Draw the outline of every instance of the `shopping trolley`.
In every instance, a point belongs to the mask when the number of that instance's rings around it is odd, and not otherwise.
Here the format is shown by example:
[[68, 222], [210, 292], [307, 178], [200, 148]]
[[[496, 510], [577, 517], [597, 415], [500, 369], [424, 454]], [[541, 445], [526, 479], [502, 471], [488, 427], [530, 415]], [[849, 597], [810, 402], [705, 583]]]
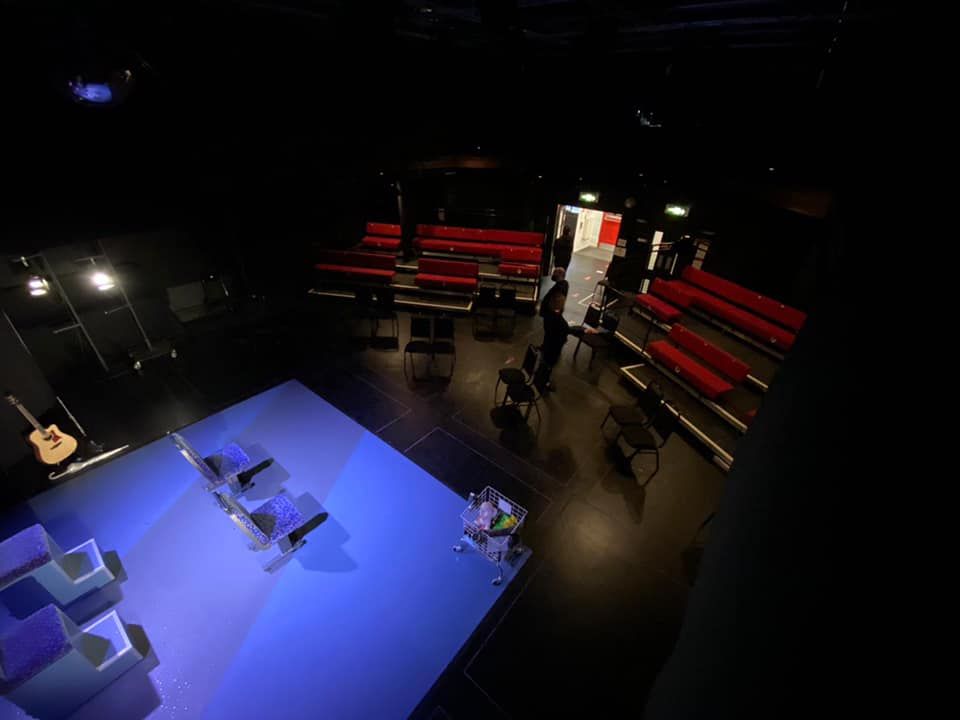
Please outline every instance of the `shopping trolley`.
[[519, 532], [527, 515], [527, 510], [513, 502], [488, 485], [480, 494], [470, 493], [468, 506], [461, 514], [463, 525], [463, 534], [460, 541], [452, 548], [456, 552], [462, 552], [467, 544], [471, 545], [486, 557], [497, 565], [498, 575], [492, 582], [496, 585], [500, 585], [503, 577], [502, 560], [513, 561], [523, 550]]

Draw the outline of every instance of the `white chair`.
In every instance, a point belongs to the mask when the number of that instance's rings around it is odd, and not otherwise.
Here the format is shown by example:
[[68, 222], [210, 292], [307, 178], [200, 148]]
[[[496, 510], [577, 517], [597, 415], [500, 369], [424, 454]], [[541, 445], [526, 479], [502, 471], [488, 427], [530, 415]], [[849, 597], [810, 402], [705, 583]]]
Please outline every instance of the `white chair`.
[[35, 524], [0, 543], [0, 591], [28, 577], [33, 577], [60, 605], [67, 605], [82, 596], [106, 585], [116, 579], [104, 562], [99, 547], [94, 539], [90, 539], [64, 553], [40, 524]]
[[143, 656], [133, 643], [126, 627], [115, 610], [81, 629], [55, 605], [48, 605], [21, 621], [0, 640], [0, 692], [31, 715], [38, 717], [60, 717], [74, 710], [141, 660]]

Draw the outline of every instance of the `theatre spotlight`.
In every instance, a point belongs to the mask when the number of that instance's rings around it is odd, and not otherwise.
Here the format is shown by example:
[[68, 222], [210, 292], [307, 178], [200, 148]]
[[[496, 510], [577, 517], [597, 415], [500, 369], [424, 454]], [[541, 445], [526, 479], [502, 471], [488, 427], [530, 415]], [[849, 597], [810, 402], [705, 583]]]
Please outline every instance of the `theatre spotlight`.
[[114, 288], [115, 284], [112, 278], [105, 273], [99, 271], [94, 273], [91, 277], [93, 283], [99, 291], [104, 291]]
[[32, 276], [27, 284], [30, 295], [35, 296], [42, 296], [47, 294], [49, 289], [48, 282], [40, 276]]

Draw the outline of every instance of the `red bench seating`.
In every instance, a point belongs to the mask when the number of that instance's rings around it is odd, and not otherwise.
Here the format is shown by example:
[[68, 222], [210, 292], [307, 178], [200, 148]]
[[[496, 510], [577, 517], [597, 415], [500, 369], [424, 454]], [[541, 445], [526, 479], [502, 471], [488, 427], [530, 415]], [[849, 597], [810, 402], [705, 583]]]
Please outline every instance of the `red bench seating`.
[[463, 241], [470, 241], [489, 244], [523, 245], [527, 246], [542, 247], [544, 237], [543, 233], [520, 231], [442, 226], [419, 224], [416, 228], [416, 235], [422, 238], [440, 238]]
[[401, 234], [401, 227], [397, 224], [393, 224], [373, 222], [368, 222], [366, 225], [366, 234], [376, 236], [388, 236], [400, 238]]
[[499, 249], [499, 257], [504, 261], [522, 263], [540, 263], [542, 256], [542, 249], [539, 247], [515, 247], [511, 246], [497, 245]]
[[689, 352], [720, 372], [735, 383], [742, 383], [750, 373], [750, 366], [738, 358], [716, 346], [681, 325], [675, 324], [670, 331], [667, 337], [679, 347]]
[[[505, 254], [511, 260], [526, 260], [534, 262], [539, 262], [542, 256], [542, 248], [524, 248], [502, 244], [460, 241], [456, 240], [416, 237], [413, 245], [422, 250], [446, 253], [497, 258], [502, 258]], [[518, 254], [522, 250], [526, 250], [526, 253]]]
[[665, 281], [658, 278], [653, 280], [650, 288], [650, 292], [673, 305], [680, 308], [689, 308], [693, 301], [693, 297], [684, 290], [684, 286], [679, 283], [671, 281]]
[[367, 235], [360, 241], [360, 247], [364, 249], [397, 252], [401, 246], [401, 239], [397, 237], [388, 237]]
[[317, 270], [328, 273], [334, 273], [345, 276], [351, 279], [358, 279], [382, 282], [391, 282], [395, 276], [396, 268], [396, 258], [390, 255], [342, 250], [325, 250], [320, 253], [318, 263], [314, 266]]
[[661, 321], [667, 323], [673, 323], [680, 319], [682, 313], [680, 310], [661, 299], [650, 294], [645, 294], [641, 293], [636, 295], [636, 303], [647, 309], [651, 314]]
[[647, 351], [652, 358], [685, 380], [703, 395], [711, 400], [716, 400], [733, 389], [733, 385], [702, 365], [673, 345], [664, 340], [659, 340], [648, 344]]
[[693, 305], [700, 308], [746, 333], [756, 339], [785, 352], [791, 349], [796, 337], [793, 333], [691, 285], [684, 285], [684, 291], [693, 296]]
[[539, 276], [540, 270], [539, 265], [532, 265], [516, 263], [501, 262], [498, 267], [498, 271], [500, 275], [511, 277], [518, 277], [535, 279]]
[[806, 314], [716, 275], [688, 266], [682, 272], [681, 276], [686, 282], [699, 287], [794, 331], [798, 331], [806, 320]]
[[478, 283], [477, 276], [479, 268], [477, 263], [426, 258], [420, 258], [418, 265], [418, 272], [415, 278], [415, 282], [419, 287], [449, 289], [472, 292], [476, 290]]

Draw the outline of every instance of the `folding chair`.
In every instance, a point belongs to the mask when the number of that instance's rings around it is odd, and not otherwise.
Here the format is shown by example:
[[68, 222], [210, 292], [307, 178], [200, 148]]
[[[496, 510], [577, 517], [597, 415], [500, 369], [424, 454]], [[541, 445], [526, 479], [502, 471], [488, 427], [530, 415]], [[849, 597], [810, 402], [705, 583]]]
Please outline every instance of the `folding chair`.
[[528, 421], [531, 409], [536, 410], [538, 421], [538, 429], [542, 418], [538, 404], [545, 381], [538, 382], [538, 377], [542, 376], [541, 370], [544, 366], [539, 362], [540, 354], [531, 346], [529, 346], [524, 359], [523, 372], [530, 379], [526, 382], [518, 384], [506, 384], [506, 392], [500, 407], [514, 407], [518, 409], [525, 408], [524, 419]]
[[658, 412], [662, 411], [663, 393], [661, 388], [656, 382], [650, 382], [647, 386], [634, 405], [611, 405], [600, 427], [603, 429], [607, 421], [612, 418], [616, 424], [622, 427], [630, 425], [640, 425], [644, 427], [648, 427]]
[[621, 427], [615, 443], [622, 437], [625, 442], [633, 452], [628, 456], [624, 456], [629, 465], [637, 454], [651, 454], [655, 456], [656, 464], [653, 472], [641, 486], [645, 487], [659, 471], [660, 463], [660, 451], [675, 430], [679, 419], [671, 411], [663, 411], [655, 414], [649, 428], [641, 425], [629, 425]]
[[[611, 314], [602, 313], [598, 307], [592, 304], [588, 308], [579, 332], [574, 333], [578, 338], [578, 342], [573, 354], [574, 361], [582, 343], [591, 348], [591, 354], [588, 368], [592, 368], [592, 364], [597, 349], [608, 349], [612, 343], [613, 333], [618, 329], [619, 319]], [[602, 330], [598, 333], [588, 333], [584, 331], [588, 327]]]
[[389, 289], [380, 289], [378, 288], [376, 292], [376, 299], [370, 310], [371, 322], [371, 337], [376, 338], [380, 337], [379, 332], [380, 321], [386, 321], [390, 323], [392, 334], [386, 337], [393, 339], [399, 339], [399, 320], [395, 308], [395, 298], [393, 290]]
[[[498, 378], [495, 388], [494, 398], [496, 405], [501, 383], [505, 384], [508, 388], [513, 385], [528, 385], [532, 383], [539, 356], [537, 351], [534, 346], [528, 345], [521, 367], [522, 368], [510, 367], [501, 368], [498, 372]], [[506, 394], [503, 399], [506, 400]]]
[[482, 334], [494, 334], [496, 330], [497, 296], [495, 287], [490, 285], [482, 285], [478, 288], [478, 292], [473, 309], [473, 333], [475, 337]]
[[405, 344], [403, 355], [402, 368], [405, 379], [409, 379], [407, 373], [407, 355], [410, 354], [411, 374], [414, 381], [419, 380], [415, 370], [414, 355], [420, 354], [430, 356], [433, 351], [432, 325], [431, 318], [423, 316], [411, 316], [410, 329], [410, 340]]
[[435, 318], [433, 324], [433, 337], [431, 345], [431, 359], [435, 360], [436, 355], [447, 355], [451, 358], [449, 372], [447, 378], [452, 377], [456, 362], [455, 333], [455, 321], [451, 318]]
[[499, 298], [495, 315], [495, 326], [499, 333], [499, 329], [505, 322], [509, 330], [505, 334], [510, 337], [515, 330], [516, 318], [516, 289], [512, 287], [501, 286], [499, 293]]

